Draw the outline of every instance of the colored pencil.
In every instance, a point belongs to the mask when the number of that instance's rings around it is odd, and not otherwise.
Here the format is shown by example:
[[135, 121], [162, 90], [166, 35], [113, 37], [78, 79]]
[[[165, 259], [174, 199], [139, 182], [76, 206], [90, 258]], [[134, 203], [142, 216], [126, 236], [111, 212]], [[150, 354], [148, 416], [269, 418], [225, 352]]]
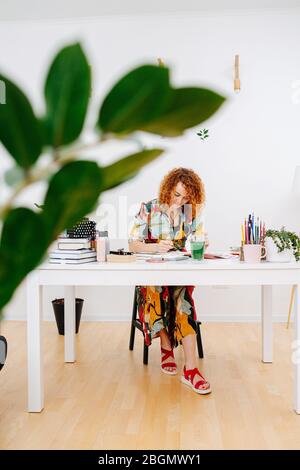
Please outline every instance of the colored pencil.
[[253, 211], [250, 215], [249, 213], [247, 218], [246, 216], [243, 223], [241, 223], [241, 235], [242, 243], [247, 244], [261, 244], [264, 239], [266, 231], [265, 223], [260, 217], [256, 217]]

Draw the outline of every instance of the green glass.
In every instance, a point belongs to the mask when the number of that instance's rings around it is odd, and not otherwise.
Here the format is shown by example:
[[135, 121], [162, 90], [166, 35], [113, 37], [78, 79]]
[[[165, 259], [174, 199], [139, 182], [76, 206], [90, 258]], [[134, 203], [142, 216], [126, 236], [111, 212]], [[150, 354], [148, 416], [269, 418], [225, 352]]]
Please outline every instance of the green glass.
[[200, 260], [200, 261], [204, 259], [204, 250], [205, 242], [203, 241], [191, 241], [191, 252], [192, 258], [196, 260]]

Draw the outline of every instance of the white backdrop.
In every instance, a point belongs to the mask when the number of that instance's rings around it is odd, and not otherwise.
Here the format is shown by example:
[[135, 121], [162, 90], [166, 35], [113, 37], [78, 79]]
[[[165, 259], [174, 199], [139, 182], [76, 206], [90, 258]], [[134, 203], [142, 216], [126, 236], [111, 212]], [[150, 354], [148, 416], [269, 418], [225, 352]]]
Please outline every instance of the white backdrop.
[[[299, 82], [300, 76], [300, 11], [256, 11], [252, 12], [164, 14], [148, 16], [126, 16], [68, 20], [52, 20], [16, 22], [0, 22], [0, 70], [18, 82], [31, 98], [38, 113], [42, 110], [42, 88], [47, 66], [54, 53], [63, 45], [80, 39], [93, 66], [94, 90], [87, 127], [93, 125], [101, 99], [116, 79], [139, 63], [155, 63], [159, 56], [172, 68], [172, 80], [177, 85], [201, 85], [210, 87], [226, 95], [228, 100], [223, 109], [199, 128], [206, 127], [210, 129], [210, 138], [203, 142], [196, 135], [197, 129], [190, 130], [183, 138], [163, 139], [147, 136], [145, 140], [152, 145], [164, 145], [169, 151], [157, 161], [148, 166], [133, 180], [103, 195], [102, 202], [113, 203], [117, 208], [121, 197], [130, 205], [155, 197], [162, 177], [168, 170], [176, 166], [187, 166], [197, 171], [204, 181], [207, 193], [206, 224], [212, 250], [222, 250], [240, 242], [240, 222], [250, 210], [266, 219], [267, 228], [279, 228], [284, 225], [291, 230], [300, 231], [299, 208], [292, 199], [291, 189], [294, 169], [300, 163], [299, 148], [300, 104]], [[240, 288], [196, 288], [195, 297], [199, 318], [208, 321], [254, 321], [258, 320], [259, 292], [256, 287]], [[78, 288], [77, 294], [85, 298], [84, 319], [127, 320], [131, 314], [132, 288], [117, 287], [113, 289]], [[132, 144], [109, 144], [100, 151], [90, 151], [89, 156], [106, 163], [135, 149]], [[279, 286], [274, 291], [274, 306], [277, 321], [286, 319], [290, 290]], [[25, 290], [21, 286], [6, 311], [6, 318], [24, 319]], [[233, 93], [232, 83], [233, 60], [236, 53], [240, 53], [242, 90], [238, 96]], [[53, 319], [50, 300], [63, 294], [59, 288], [46, 288], [44, 301], [45, 317]], [[43, 187], [38, 185], [25, 193], [20, 202], [30, 205], [41, 200]], [[12, 164], [4, 149], [0, 148], [1, 172]], [[113, 240], [113, 247], [126, 247], [126, 233], [123, 240]], [[1, 183], [0, 200], [8, 193]]]

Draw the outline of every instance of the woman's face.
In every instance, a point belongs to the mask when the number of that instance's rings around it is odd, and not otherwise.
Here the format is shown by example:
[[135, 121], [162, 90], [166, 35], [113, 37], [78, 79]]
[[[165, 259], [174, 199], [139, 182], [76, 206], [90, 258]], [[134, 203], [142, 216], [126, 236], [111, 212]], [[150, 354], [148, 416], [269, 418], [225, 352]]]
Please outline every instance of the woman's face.
[[176, 186], [174, 188], [172, 192], [170, 203], [170, 206], [174, 206], [178, 208], [182, 206], [187, 203], [188, 203], [188, 195], [184, 186], [181, 182], [178, 182]]

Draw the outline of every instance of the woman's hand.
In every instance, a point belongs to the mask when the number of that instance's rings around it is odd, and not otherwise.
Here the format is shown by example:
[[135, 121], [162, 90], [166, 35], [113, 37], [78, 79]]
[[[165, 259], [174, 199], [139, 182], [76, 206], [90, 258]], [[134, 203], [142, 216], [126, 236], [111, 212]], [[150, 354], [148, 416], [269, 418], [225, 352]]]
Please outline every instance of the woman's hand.
[[130, 251], [134, 253], [144, 252], [153, 253], [158, 252], [163, 253], [167, 252], [171, 249], [173, 248], [173, 241], [171, 240], [159, 240], [159, 242], [144, 243], [143, 241], [137, 240], [132, 240], [128, 242], [129, 251]]
[[163, 253], [167, 252], [173, 248], [173, 241], [171, 240], [159, 240], [158, 243], [154, 244], [154, 251], [161, 252], [159, 253]]

